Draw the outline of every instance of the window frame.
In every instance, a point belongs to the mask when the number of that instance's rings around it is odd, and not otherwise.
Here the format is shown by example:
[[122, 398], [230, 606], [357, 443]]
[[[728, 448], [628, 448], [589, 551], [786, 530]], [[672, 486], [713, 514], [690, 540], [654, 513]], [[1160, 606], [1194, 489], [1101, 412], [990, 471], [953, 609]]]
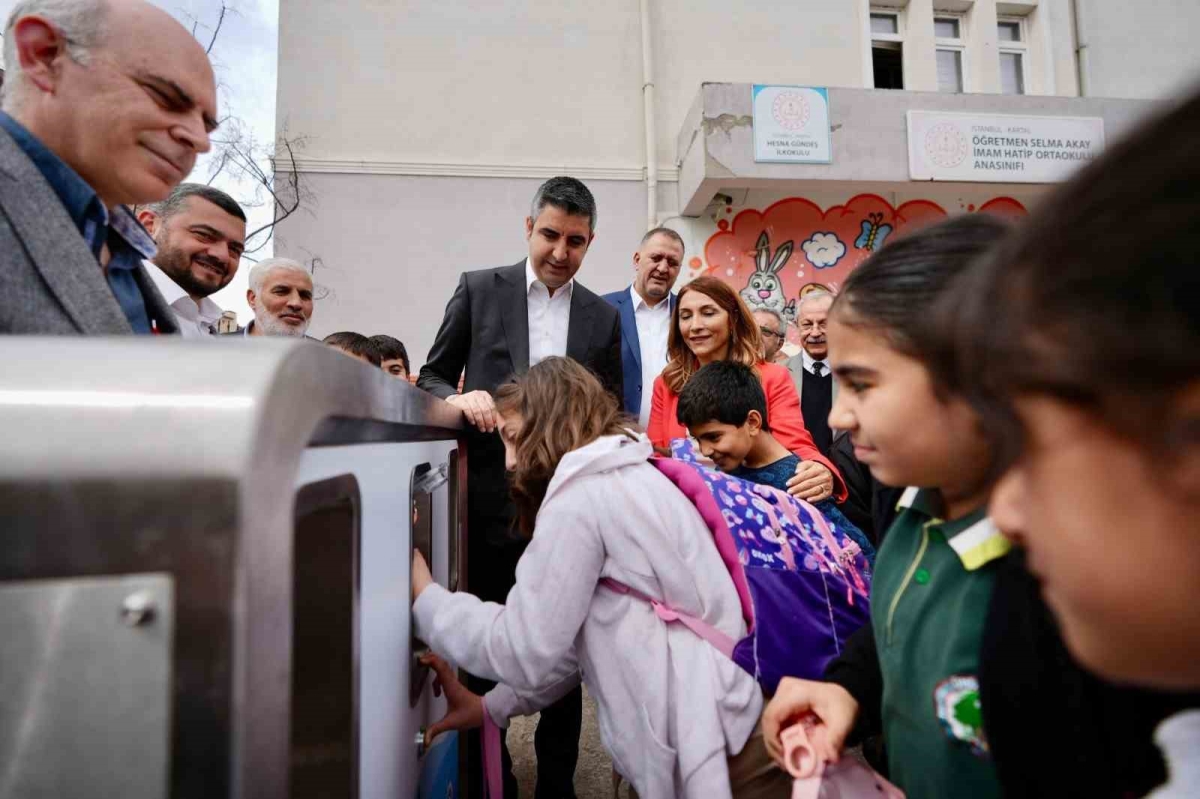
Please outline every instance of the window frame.
[[[868, 13], [868, 29], [871, 35], [872, 42], [884, 41], [904, 44], [904, 16], [903, 9], [893, 8], [883, 8], [871, 6]], [[893, 34], [874, 31], [870, 25], [870, 18], [876, 16], [889, 16], [895, 18], [897, 33]]]
[[[873, 51], [878, 43], [885, 45], [885, 49], [899, 49], [902, 55], [906, 46], [906, 19], [905, 8], [868, 6], [867, 25], [867, 31], [869, 35], [869, 47], [867, 53], [868, 60], [872, 67], [871, 72], [871, 88], [878, 88], [875, 82], [873, 63]], [[874, 31], [871, 26], [871, 20], [872, 16], [887, 16], [895, 18], [897, 33], [883, 33]], [[904, 83], [903, 64], [901, 70], [901, 82]]]
[[[1008, 96], [1021, 96], [1029, 94], [1029, 64], [1030, 52], [1027, 21], [1024, 17], [997, 16], [997, 35], [998, 57], [1005, 54], [1018, 55], [1019, 76], [1021, 91], [1017, 94]], [[1000, 24], [1016, 24], [1019, 41], [1002, 41], [999, 36], [999, 28]], [[1001, 70], [1001, 94], [1005, 94], [1003, 87], [1003, 74]]]
[[[959, 53], [959, 81], [962, 88], [956, 92], [948, 92], [943, 90], [939, 82], [937, 89], [939, 93], [955, 93], [964, 94], [968, 92], [969, 57], [967, 44], [968, 38], [966, 14], [935, 11], [933, 18], [934, 28], [935, 70], [938, 51], [953, 51]], [[954, 38], [940, 37], [936, 36], [936, 25], [938, 20], [953, 20], [957, 23], [958, 37]]]

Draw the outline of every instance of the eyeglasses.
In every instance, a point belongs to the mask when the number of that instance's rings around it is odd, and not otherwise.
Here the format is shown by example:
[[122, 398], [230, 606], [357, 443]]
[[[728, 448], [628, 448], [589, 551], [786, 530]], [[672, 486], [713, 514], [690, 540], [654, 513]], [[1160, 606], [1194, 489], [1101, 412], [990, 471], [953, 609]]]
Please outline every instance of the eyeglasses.
[[776, 338], [783, 338], [783, 335], [776, 331], [765, 327], [760, 327], [760, 331], [762, 335], [771, 337]]

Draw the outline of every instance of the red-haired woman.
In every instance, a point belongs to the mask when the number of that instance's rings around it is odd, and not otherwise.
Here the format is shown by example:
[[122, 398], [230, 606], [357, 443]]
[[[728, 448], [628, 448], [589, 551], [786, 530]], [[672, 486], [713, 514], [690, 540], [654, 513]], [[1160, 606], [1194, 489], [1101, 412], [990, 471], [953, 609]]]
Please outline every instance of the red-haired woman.
[[734, 360], [756, 369], [762, 382], [768, 405], [768, 420], [774, 437], [803, 460], [788, 487], [792, 494], [809, 501], [818, 501], [833, 496], [840, 501], [846, 497], [845, 485], [835, 466], [820, 453], [804, 425], [799, 398], [789, 373], [784, 366], [763, 362], [760, 330], [747, 306], [732, 288], [716, 278], [700, 277], [684, 286], [678, 296], [668, 340], [668, 363], [662, 374], [655, 380], [647, 435], [653, 445], [661, 450], [669, 448], [671, 440], [688, 436], [688, 431], [677, 419], [678, 394], [694, 373], [708, 363], [719, 360]]

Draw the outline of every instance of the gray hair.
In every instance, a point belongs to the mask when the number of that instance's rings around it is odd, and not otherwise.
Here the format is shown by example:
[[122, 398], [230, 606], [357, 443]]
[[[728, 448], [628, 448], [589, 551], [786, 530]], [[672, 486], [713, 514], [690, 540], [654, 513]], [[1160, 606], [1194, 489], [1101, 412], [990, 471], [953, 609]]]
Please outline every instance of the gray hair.
[[181, 183], [173, 189], [166, 199], [149, 206], [163, 221], [168, 219], [180, 211], [189, 197], [197, 196], [215, 205], [228, 214], [246, 221], [245, 213], [237, 202], [228, 194], [218, 189], [204, 184], [190, 183]]
[[776, 320], [777, 326], [777, 332], [782, 336], [786, 335], [787, 327], [787, 323], [782, 314], [773, 308], [763, 306], [752, 309], [752, 314], [763, 313], [770, 315]]
[[102, 44], [106, 34], [107, 0], [21, 0], [13, 9], [7, 20], [4, 31], [3, 55], [6, 72], [0, 98], [6, 111], [16, 109], [26, 88], [22, 73], [14, 29], [19, 19], [36, 15], [50, 22], [67, 41], [66, 49], [70, 58], [81, 65], [89, 63], [92, 51]]
[[300, 263], [291, 259], [280, 257], [266, 258], [253, 266], [249, 274], [249, 286], [257, 296], [261, 291], [263, 283], [269, 273], [275, 270], [282, 270], [298, 272], [305, 275], [311, 281], [312, 277], [308, 270]]
[[810, 292], [799, 299], [797, 306], [797, 314], [801, 311], [805, 304], [811, 301], [822, 299], [828, 299], [831, 301], [835, 299], [836, 295], [828, 291], [821, 289], [817, 289]]
[[594, 233], [597, 220], [596, 203], [592, 194], [585, 184], [575, 178], [561, 176], [549, 179], [538, 188], [531, 204], [531, 219], [536, 220], [546, 205], [551, 205], [571, 215], [585, 216], [589, 217], [589, 231]]

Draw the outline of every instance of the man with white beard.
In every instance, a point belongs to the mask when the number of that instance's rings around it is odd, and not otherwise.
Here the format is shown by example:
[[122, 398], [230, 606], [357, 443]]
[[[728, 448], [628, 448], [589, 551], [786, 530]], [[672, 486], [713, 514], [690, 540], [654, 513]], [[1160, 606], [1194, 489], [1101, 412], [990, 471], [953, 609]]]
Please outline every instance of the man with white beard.
[[250, 271], [247, 300], [256, 318], [242, 330], [227, 335], [304, 337], [308, 328], [313, 309], [313, 282], [307, 270], [298, 262], [285, 258], [269, 258], [255, 265]]

